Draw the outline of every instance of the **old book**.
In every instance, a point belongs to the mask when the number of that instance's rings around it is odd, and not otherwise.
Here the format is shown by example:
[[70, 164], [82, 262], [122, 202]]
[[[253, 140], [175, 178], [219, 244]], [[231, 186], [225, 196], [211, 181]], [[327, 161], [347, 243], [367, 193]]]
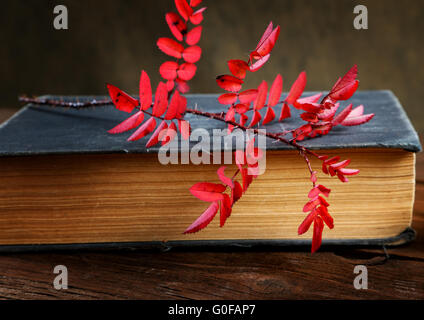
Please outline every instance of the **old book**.
[[[203, 181], [218, 182], [216, 172], [218, 165], [160, 165], [155, 148], [145, 150], [146, 138], [136, 142], [126, 142], [129, 134], [111, 135], [106, 131], [126, 118], [128, 114], [115, 110], [112, 106], [79, 110], [27, 105], [0, 127], [0, 250], [20, 250], [49, 248], [116, 247], [133, 247], [141, 245], [155, 245], [167, 247], [182, 245], [253, 245], [257, 244], [282, 245], [306, 244], [310, 242], [312, 230], [302, 236], [297, 236], [297, 228], [306, 216], [302, 211], [310, 186], [309, 177], [303, 161], [294, 149], [279, 143], [267, 142], [267, 161], [266, 172], [256, 180], [234, 209], [224, 228], [219, 227], [219, 219], [215, 219], [207, 228], [197, 234], [183, 235], [183, 231], [204, 211], [208, 204], [193, 197], [188, 190], [193, 184]], [[358, 92], [351, 101], [354, 105], [365, 104], [366, 113], [376, 113], [373, 121], [358, 127], [337, 127], [329, 135], [304, 142], [307, 146], [326, 154], [336, 154], [352, 160], [351, 167], [360, 169], [361, 173], [347, 184], [320, 174], [319, 182], [332, 189], [329, 209], [335, 220], [335, 229], [324, 231], [324, 244], [379, 244], [402, 243], [413, 238], [411, 225], [415, 180], [415, 152], [422, 150], [417, 135], [397, 99], [390, 91]], [[222, 110], [214, 95], [188, 95], [189, 104], [211, 112], [218, 112]], [[188, 115], [193, 128], [226, 128], [224, 123]], [[282, 123], [270, 123], [266, 130], [275, 131], [300, 125], [297, 110], [293, 110], [293, 117]], [[313, 161], [311, 165], [318, 167], [319, 163]]]

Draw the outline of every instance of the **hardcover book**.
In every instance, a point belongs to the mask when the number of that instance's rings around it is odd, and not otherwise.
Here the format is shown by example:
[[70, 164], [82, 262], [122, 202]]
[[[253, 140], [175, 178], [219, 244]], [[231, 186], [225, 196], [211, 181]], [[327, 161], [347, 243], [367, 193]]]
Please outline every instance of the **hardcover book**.
[[[297, 236], [297, 227], [304, 219], [302, 205], [307, 199], [305, 194], [309, 189], [308, 173], [304, 169], [305, 164], [294, 149], [284, 144], [267, 141], [266, 172], [254, 181], [248, 191], [235, 207], [224, 228], [219, 228], [219, 221], [214, 221], [205, 229], [195, 234], [183, 235], [184, 230], [205, 210], [205, 204], [190, 195], [189, 188], [198, 181], [217, 181], [216, 172], [219, 165], [170, 164], [162, 165], [158, 160], [158, 147], [145, 148], [148, 137], [135, 142], [126, 142], [127, 135], [112, 135], [106, 132], [127, 116], [110, 106], [76, 110], [28, 104], [0, 127], [0, 251], [60, 248], [161, 246], [166, 248], [183, 245], [304, 245], [310, 243], [310, 232], [301, 236]], [[349, 159], [362, 172], [346, 185], [323, 175], [319, 177], [322, 183], [333, 190], [331, 196], [331, 212], [335, 220], [335, 229], [323, 231], [323, 244], [353, 244], [360, 245], [401, 244], [414, 238], [411, 226], [415, 187], [415, 153], [421, 150], [418, 137], [397, 98], [389, 91], [359, 91], [350, 101], [355, 105], [363, 104], [369, 113], [376, 113], [372, 121], [356, 128], [336, 127], [330, 135], [304, 141], [307, 146], [328, 155], [336, 154]], [[211, 112], [221, 112], [222, 108], [217, 101], [217, 94], [187, 95], [189, 105]], [[209, 131], [226, 128], [226, 124], [189, 114], [185, 117], [194, 129], [203, 128]], [[270, 132], [299, 127], [301, 123], [297, 110], [293, 110], [293, 117], [281, 123], [270, 123], [264, 128]], [[94, 97], [68, 97], [68, 99], [82, 101]], [[190, 141], [191, 148], [198, 142]], [[313, 161], [312, 166], [321, 165]]]

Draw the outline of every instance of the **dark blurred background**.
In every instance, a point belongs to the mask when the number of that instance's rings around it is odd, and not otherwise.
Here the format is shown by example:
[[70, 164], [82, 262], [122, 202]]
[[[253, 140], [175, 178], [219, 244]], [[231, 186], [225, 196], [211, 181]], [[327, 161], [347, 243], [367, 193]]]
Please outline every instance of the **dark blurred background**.
[[[308, 75], [307, 90], [328, 90], [338, 78], [357, 62], [360, 72], [360, 90], [377, 89], [390, 89], [397, 95], [418, 130], [424, 131], [423, 89], [424, 71], [422, 61], [424, 54], [423, 34], [424, 30], [424, 0], [374, 0], [370, 1], [332, 0], [207, 0], [203, 4], [208, 7], [205, 15], [203, 35], [200, 44], [204, 53], [196, 76], [190, 83], [194, 93], [221, 92], [215, 82], [215, 76], [227, 72], [226, 61], [233, 58], [245, 58], [254, 47], [270, 20], [282, 27], [280, 39], [273, 52], [271, 59], [262, 70], [249, 77], [248, 85], [255, 86], [263, 79], [272, 81], [277, 73], [283, 74], [286, 91], [301, 70], [306, 70]], [[159, 81], [158, 68], [166, 58], [156, 47], [156, 39], [161, 36], [171, 36], [163, 17], [167, 11], [176, 11], [172, 0], [143, 1], [139, 0], [56, 0], [3, 0], [0, 15], [1, 104], [2, 108], [15, 108], [19, 106], [17, 100], [19, 94], [37, 95], [48, 94], [105, 94], [105, 82], [110, 82], [130, 92], [137, 92], [140, 69], [146, 69], [154, 82]], [[53, 8], [60, 4], [67, 5], [69, 12], [69, 30], [56, 31], [53, 27]], [[368, 6], [369, 30], [356, 30], [353, 26], [353, 9], [358, 3]]]

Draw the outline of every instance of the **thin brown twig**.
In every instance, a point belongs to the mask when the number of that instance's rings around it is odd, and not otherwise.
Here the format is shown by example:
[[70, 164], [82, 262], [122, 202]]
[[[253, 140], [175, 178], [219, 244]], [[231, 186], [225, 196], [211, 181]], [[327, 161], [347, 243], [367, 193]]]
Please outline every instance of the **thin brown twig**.
[[[257, 128], [250, 128], [233, 121], [225, 119], [226, 112], [215, 113], [211, 113], [195, 109], [187, 108], [185, 112], [191, 114], [209, 118], [229, 124], [239, 128], [244, 131], [251, 130], [256, 134], [265, 136], [271, 139], [276, 140], [291, 146], [304, 153], [319, 158], [318, 154], [298, 144], [296, 141], [287, 139], [282, 137], [283, 133], [273, 133], [264, 131]], [[40, 105], [47, 105], [59, 107], [67, 107], [77, 109], [81, 109], [99, 106], [105, 106], [113, 104], [110, 99], [100, 100], [95, 99], [84, 102], [71, 102], [59, 101], [51, 99], [30, 98], [26, 97], [20, 97], [19, 102], [30, 103]], [[151, 112], [141, 110], [146, 114], [162, 120], [166, 120], [162, 117], [154, 116]]]

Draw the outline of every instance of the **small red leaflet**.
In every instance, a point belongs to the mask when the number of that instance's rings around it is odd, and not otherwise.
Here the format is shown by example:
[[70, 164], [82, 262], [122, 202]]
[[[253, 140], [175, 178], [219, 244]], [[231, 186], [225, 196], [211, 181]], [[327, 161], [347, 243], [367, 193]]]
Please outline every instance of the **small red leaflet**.
[[108, 91], [112, 101], [116, 107], [117, 109], [130, 113], [133, 109], [139, 105], [139, 102], [135, 99], [133, 98], [129, 95], [113, 85], [107, 84]]
[[179, 43], [172, 39], [168, 38], [159, 38], [157, 42], [157, 45], [161, 51], [168, 55], [172, 57], [179, 58], [177, 59], [181, 58], [184, 51], [184, 47]]
[[141, 124], [143, 122], [144, 118], [144, 113], [141, 111], [139, 111], [121, 123], [117, 126], [112, 129], [111, 128], [108, 132], [112, 134], [117, 134], [125, 132], [135, 128]]
[[193, 46], [197, 44], [200, 40], [202, 32], [202, 26], [198, 26], [194, 28], [191, 31], [187, 33], [186, 38], [186, 42], [189, 46]]
[[150, 118], [128, 138], [128, 141], [134, 141], [138, 140], [142, 138], [153, 131], [154, 130], [156, 126], [156, 122], [155, 118], [152, 117]]
[[243, 82], [244, 81], [240, 79], [233, 76], [227, 75], [221, 75], [216, 78], [216, 81], [218, 85], [222, 88], [227, 91], [234, 92], [239, 92], [242, 86]]
[[178, 41], [183, 41], [184, 36], [187, 32], [187, 26], [185, 22], [180, 18], [180, 16], [175, 13], [171, 12], [166, 14], [166, 21], [170, 29], [170, 30], [174, 36]]
[[231, 73], [236, 77], [240, 79], [244, 79], [246, 77], [246, 73], [249, 68], [248, 64], [244, 61], [240, 60], [231, 60], [229, 61], [228, 62], [228, 66]]
[[193, 10], [188, 4], [186, 0], [175, 0], [175, 4], [177, 8], [178, 11], [183, 18], [186, 22], [193, 13]]
[[182, 56], [186, 62], [192, 63], [196, 63], [197, 62], [200, 60], [202, 51], [200, 47], [196, 45], [187, 48], [183, 50], [182, 55]]
[[295, 103], [300, 97], [302, 94], [305, 88], [307, 80], [305, 72], [301, 72], [298, 77], [297, 79], [292, 86], [288, 95], [286, 99], [286, 103], [291, 104]]
[[220, 184], [216, 184], [204, 182], [205, 183], [198, 183], [194, 185], [190, 188], [190, 191], [194, 196], [203, 201], [215, 201], [223, 199], [223, 194], [221, 194], [225, 191], [226, 187], [224, 185]]
[[206, 227], [213, 219], [216, 215], [219, 209], [219, 202], [215, 201], [210, 204], [210, 205], [205, 211], [191, 226], [187, 228], [184, 234], [193, 233], [197, 232]]

